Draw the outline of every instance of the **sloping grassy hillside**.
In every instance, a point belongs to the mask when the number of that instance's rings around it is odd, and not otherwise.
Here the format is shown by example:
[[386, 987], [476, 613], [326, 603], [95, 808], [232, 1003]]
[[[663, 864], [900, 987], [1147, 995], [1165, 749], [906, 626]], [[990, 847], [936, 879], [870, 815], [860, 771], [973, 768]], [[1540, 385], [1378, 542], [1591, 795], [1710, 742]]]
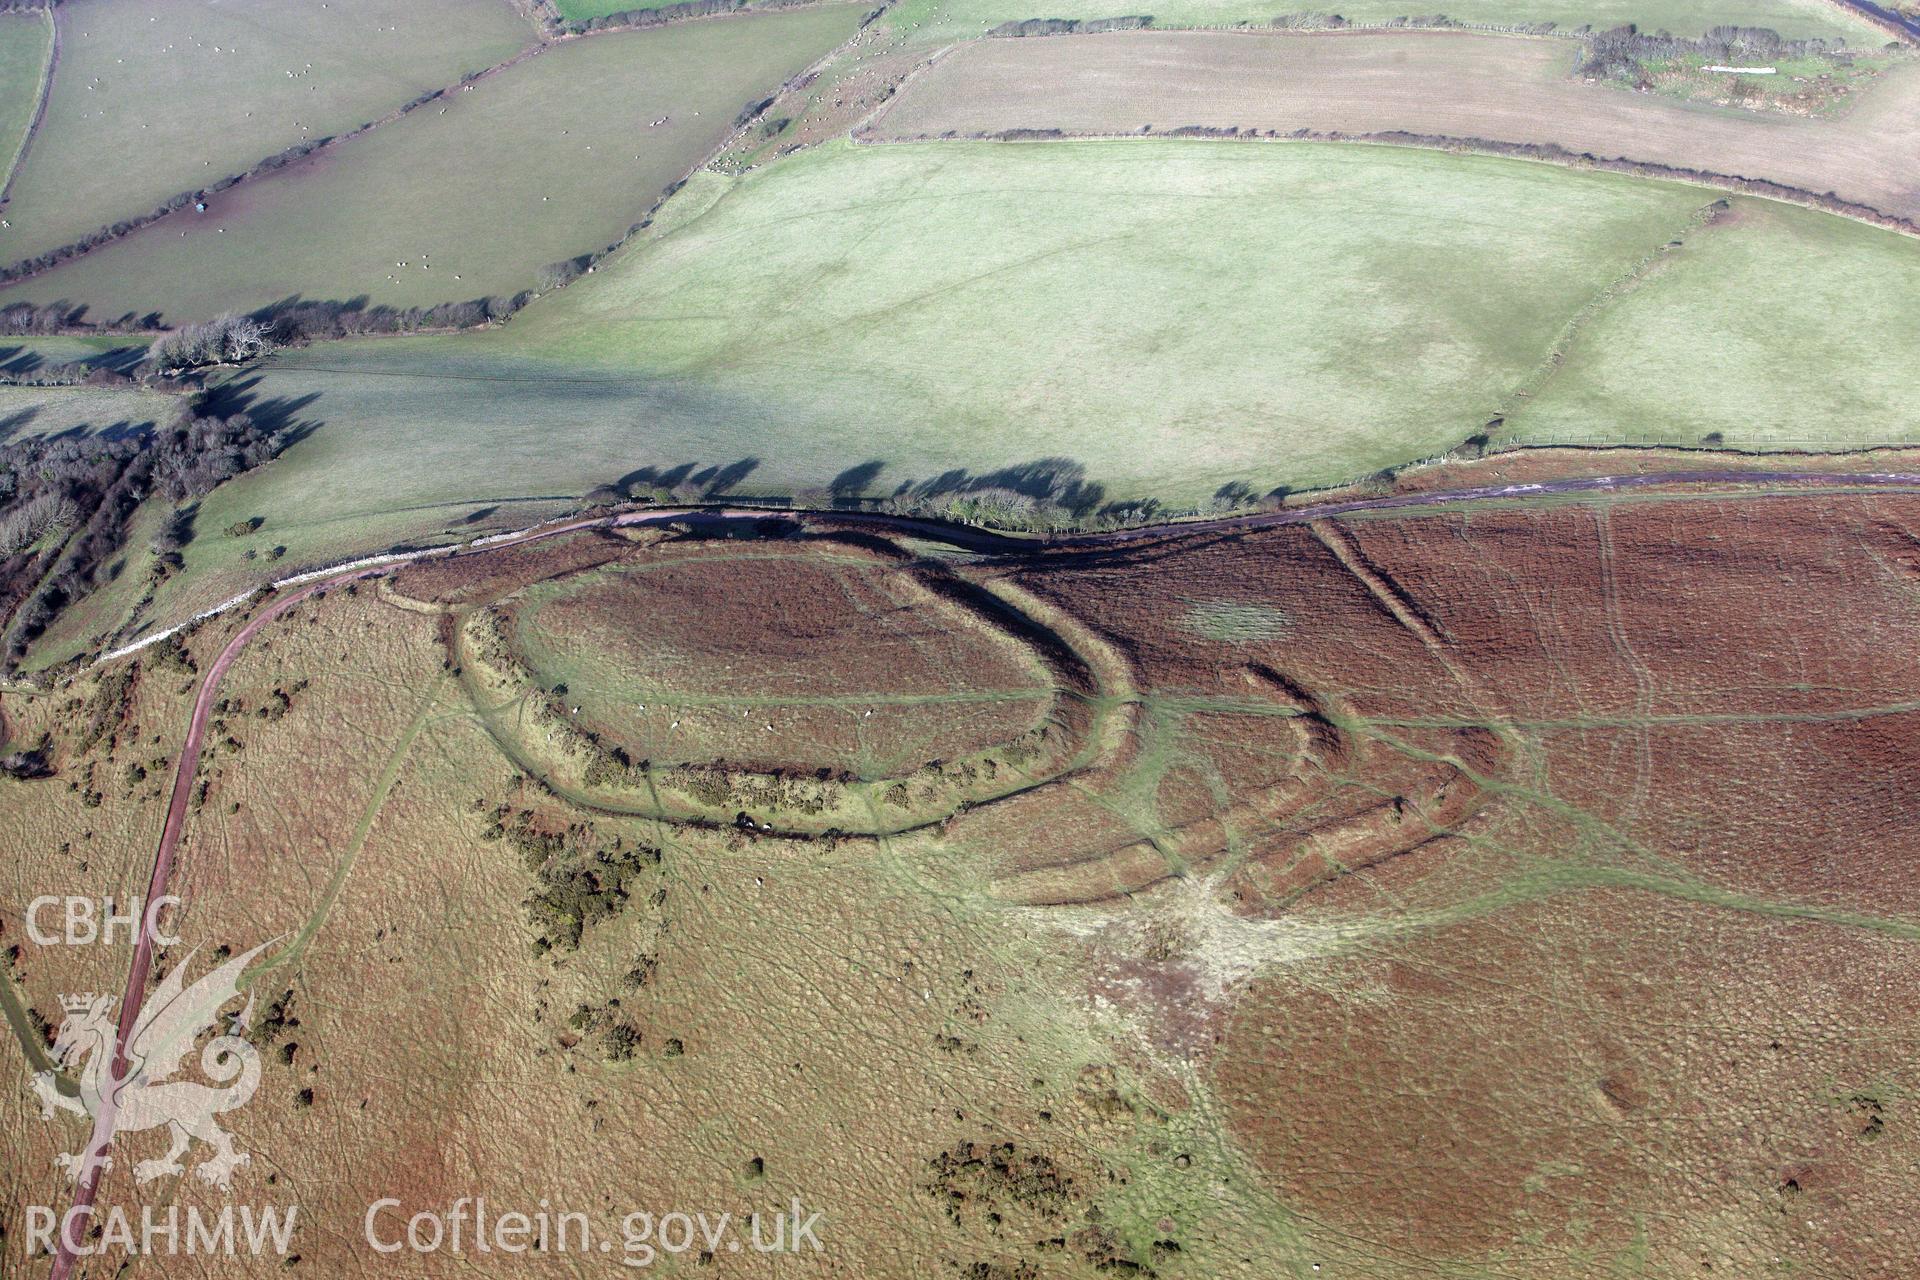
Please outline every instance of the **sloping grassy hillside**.
[[0, 240], [0, 261], [12, 262], [58, 248], [105, 225], [147, 213], [174, 194], [238, 173], [290, 146], [349, 131], [427, 92], [510, 57], [534, 42], [535, 30], [503, 0], [249, 0], [240, 4], [195, 0], [68, 0], [55, 10], [61, 33], [60, 58], [45, 121], [16, 183]]
[[159, 311], [173, 321], [200, 319], [298, 296], [412, 306], [512, 293], [534, 286], [541, 266], [614, 243], [675, 182], [727, 136], [743, 106], [763, 97], [855, 31], [865, 8], [842, 4], [609, 33], [567, 41], [318, 156], [215, 196], [205, 214], [187, 210], [6, 291], [0, 299], [85, 302], [96, 317]]
[[89, 434], [135, 430], [169, 422], [182, 404], [180, 398], [155, 391], [125, 387], [54, 386], [44, 387], [0, 385], [0, 444], [21, 439], [69, 433]]
[[[283, 353], [235, 396], [295, 405], [317, 428], [279, 460], [208, 497], [200, 521], [210, 529], [261, 514], [294, 565], [407, 539], [470, 532], [469, 511], [517, 524], [643, 469], [731, 467], [729, 489], [783, 495], [835, 483], [877, 494], [940, 476], [950, 486], [1046, 458], [1064, 458], [1117, 499], [1152, 497], [1190, 508], [1233, 480], [1263, 488], [1331, 483], [1450, 447], [1481, 426], [1568, 314], [1686, 224], [1710, 193], [1522, 163], [1379, 148], [1144, 141], [1024, 146], [981, 144], [824, 148], [753, 172], [670, 233], [640, 243], [497, 330], [447, 337], [333, 344]], [[215, 538], [190, 547], [184, 584], [220, 599], [250, 570]]]
[[1593, 312], [1568, 335], [1561, 365], [1507, 417], [1508, 437], [1540, 443], [1696, 443], [1715, 440], [1746, 449], [1852, 448], [1920, 439], [1920, 369], [1915, 336], [1920, 330], [1920, 243], [1862, 225], [1768, 202], [1740, 201], [1731, 214], [1691, 237], [1642, 280]]
[[[795, 156], [731, 182], [701, 181], [668, 226], [498, 329], [444, 337], [358, 341], [288, 351], [228, 388], [231, 404], [312, 427], [282, 457], [205, 498], [198, 526], [215, 530], [259, 515], [286, 572], [402, 543], [460, 538], [561, 513], [594, 487], [689, 478], [715, 492], [820, 499], [830, 489], [871, 496], [1078, 478], [1110, 502], [1155, 498], [1169, 510], [1204, 508], [1224, 485], [1318, 487], [1449, 450], [1505, 414], [1510, 434], [1693, 444], [1717, 429], [1732, 443], [1913, 441], [1920, 371], [1869, 343], [1832, 340], [1840, 297], [1853, 332], [1908, 334], [1920, 244], [1826, 215], [1685, 186], [1506, 160], [1376, 147], [1141, 140], [1081, 143], [836, 146]], [[244, 589], [264, 573], [230, 539], [199, 538], [154, 615], [180, 616]], [[1735, 394], [1693, 391], [1694, 364], [1725, 348], [1755, 370]], [[1680, 329], [1649, 337], [1621, 329], [1658, 290]], [[1778, 372], [1813, 342], [1826, 354]]]
[[20, 153], [39, 97], [49, 58], [52, 30], [49, 20], [42, 14], [0, 14], [0, 185], [4, 185]]

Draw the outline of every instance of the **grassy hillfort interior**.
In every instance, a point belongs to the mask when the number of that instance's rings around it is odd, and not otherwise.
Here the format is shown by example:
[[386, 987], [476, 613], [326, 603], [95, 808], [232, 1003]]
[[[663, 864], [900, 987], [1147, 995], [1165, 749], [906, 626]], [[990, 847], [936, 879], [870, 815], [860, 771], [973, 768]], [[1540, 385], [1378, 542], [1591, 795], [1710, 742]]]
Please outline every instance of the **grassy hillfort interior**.
[[1321, 10], [1190, 0], [1140, 13], [1080, 0], [0, 0], [0, 1137], [0, 1276], [58, 1280], [661, 1274], [895, 1280], [1666, 1280], [1671, 1277], [1902, 1280], [1920, 1273], [1920, 13], [1900, 0], [1460, 0], [1423, 15], [1383, 0]]

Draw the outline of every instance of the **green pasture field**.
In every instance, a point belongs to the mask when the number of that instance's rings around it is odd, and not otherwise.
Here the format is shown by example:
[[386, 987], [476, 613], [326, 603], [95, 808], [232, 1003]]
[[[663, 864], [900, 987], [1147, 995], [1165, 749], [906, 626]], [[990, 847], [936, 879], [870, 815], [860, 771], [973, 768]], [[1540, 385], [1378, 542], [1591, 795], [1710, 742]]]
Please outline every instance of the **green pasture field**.
[[1529, 442], [1697, 444], [1717, 434], [1729, 447], [1759, 450], [1853, 448], [1920, 441], [1920, 365], [1913, 357], [1912, 335], [1920, 331], [1920, 242], [1832, 216], [1772, 202], [1740, 199], [1731, 218], [1694, 233], [1640, 284], [1600, 310], [1574, 335], [1561, 366], [1531, 400], [1508, 414], [1505, 436]]
[[541, 266], [616, 242], [661, 194], [726, 137], [739, 111], [851, 35], [866, 10], [857, 5], [832, 5], [572, 39], [287, 171], [245, 183], [216, 197], [207, 213], [184, 212], [8, 290], [5, 301], [81, 301], [95, 317], [159, 311], [174, 320], [204, 319], [228, 310], [248, 310], [297, 295], [312, 299], [370, 298], [373, 303], [408, 307], [511, 293], [534, 286]]
[[[0, 385], [0, 446], [13, 441], [77, 431], [90, 435], [105, 431], [133, 429], [169, 421], [181, 403], [180, 398], [159, 392], [127, 387], [44, 387]], [[13, 348], [11, 344], [0, 343], [0, 357]]]
[[247, 0], [245, 4], [209, 4], [201, 0], [70, 0], [56, 9], [61, 48], [47, 115], [19, 174], [0, 239], [0, 260], [11, 262], [54, 249], [115, 221], [144, 215], [175, 194], [238, 173], [292, 145], [342, 133], [385, 115], [415, 97], [510, 57], [535, 39], [532, 27], [503, 0]]
[[[871, 494], [959, 469], [972, 476], [1055, 456], [1074, 460], [1114, 498], [1154, 497], [1176, 507], [1203, 505], [1223, 483], [1327, 485], [1451, 447], [1481, 427], [1566, 317], [1712, 198], [1696, 189], [1510, 161], [1385, 148], [1139, 140], [1021, 146], [969, 143], [820, 148], [750, 173], [675, 231], [642, 242], [499, 329], [456, 336], [335, 343], [283, 353], [234, 392], [321, 425], [279, 460], [216, 491], [202, 503], [204, 529], [261, 515], [292, 566], [467, 531], [470, 511], [491, 511], [477, 529], [527, 523], [643, 468], [747, 466], [732, 491], [774, 496], [827, 486], [845, 470], [878, 460]], [[169, 590], [222, 599], [248, 582], [229, 539], [199, 539]]]
[[4, 183], [17, 160], [38, 101], [50, 51], [52, 28], [44, 14], [0, 14], [0, 186]]
[[[1311, 489], [1451, 450], [1504, 412], [1520, 436], [1690, 444], [1741, 415], [1741, 439], [1767, 444], [1766, 429], [1845, 444], [1913, 441], [1914, 369], [1847, 335], [1911, 333], [1920, 244], [1824, 214], [1742, 197], [1715, 226], [1696, 225], [1719, 191], [1518, 161], [1381, 147], [1137, 139], [1037, 144], [947, 143], [822, 147], [696, 193], [704, 208], [495, 330], [440, 337], [364, 340], [289, 351], [233, 380], [232, 403], [312, 427], [279, 459], [216, 490], [201, 503], [202, 531], [262, 516], [261, 545], [285, 545], [285, 573], [409, 543], [446, 542], [559, 515], [600, 484], [728, 468], [722, 492], [817, 500], [840, 474], [873, 463], [853, 486], [873, 497], [944, 474], [961, 484], [1043, 459], [1067, 459], [1115, 500], [1158, 498], [1171, 511], [1205, 507], [1224, 484]], [[233, 595], [266, 576], [236, 539], [200, 536], [153, 610], [162, 623]], [[1716, 351], [1741, 357], [1751, 372], [1705, 377]], [[1568, 364], [1557, 379], [1540, 374], [1571, 327]], [[1808, 418], [1806, 405], [1857, 405], [1858, 413]]]
[[149, 348], [150, 340], [141, 334], [120, 336], [64, 336], [60, 335], [0, 336], [0, 375], [16, 377], [55, 366], [78, 363], [124, 370], [138, 364]]
[[[1340, 482], [1457, 443], [1538, 356], [1539, 338], [1708, 201], [1695, 190], [1500, 161], [1375, 148], [1143, 140], [1021, 146], [985, 143], [823, 148], [746, 176], [702, 216], [497, 331], [459, 341], [362, 346], [365, 370], [541, 380], [488, 386], [487, 396], [565, 398], [620, 396], [650, 428], [632, 466], [763, 458], [748, 484], [775, 493], [826, 485], [842, 470], [876, 458], [885, 464], [872, 493], [958, 468], [977, 473], [1048, 457], [1070, 457], [1118, 496], [1197, 506], [1228, 480], [1300, 487]], [[344, 349], [293, 354], [281, 367], [337, 362]]]
[[1356, 4], [1314, 4], [1299, 0], [1176, 0], [1171, 4], [1128, 4], [1121, 0], [905, 0], [886, 15], [888, 24], [910, 41], [935, 43], [972, 38], [1003, 22], [1035, 18], [1096, 19], [1150, 12], [1156, 28], [1264, 26], [1283, 13], [1337, 13], [1356, 25], [1379, 24], [1412, 15], [1442, 14], [1461, 23], [1507, 26], [1549, 22], [1569, 32], [1588, 25], [1600, 31], [1632, 22], [1648, 32], [1666, 30], [1677, 36], [1697, 37], [1716, 25], [1768, 27], [1790, 38], [1826, 38], [1865, 48], [1886, 44], [1886, 34], [1823, 0], [1717, 0], [1705, 5], [1678, 0], [1445, 0], [1426, 6], [1411, 5], [1404, 0], [1361, 0]]

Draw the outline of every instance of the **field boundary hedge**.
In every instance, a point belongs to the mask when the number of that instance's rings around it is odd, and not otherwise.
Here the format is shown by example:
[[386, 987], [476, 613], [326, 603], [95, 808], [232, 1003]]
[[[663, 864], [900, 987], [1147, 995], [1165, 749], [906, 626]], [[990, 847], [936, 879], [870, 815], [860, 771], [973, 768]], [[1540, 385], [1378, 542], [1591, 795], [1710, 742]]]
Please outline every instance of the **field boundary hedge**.
[[379, 117], [346, 132], [297, 143], [263, 159], [241, 173], [228, 174], [202, 187], [179, 192], [147, 212], [100, 227], [77, 240], [35, 256], [0, 266], [0, 286], [32, 278], [96, 248], [129, 235], [249, 179], [270, 174], [356, 138], [399, 119], [453, 91], [518, 64], [551, 46], [540, 42], [518, 52], [508, 59], [463, 77], [458, 83], [426, 92]]
[[771, 12], [814, 5], [831, 0], [687, 0], [651, 8], [633, 8], [585, 19], [566, 19], [546, 0], [541, 5], [545, 28], [553, 38], [564, 38], [613, 30], [647, 29], [705, 17], [729, 15], [744, 12]]
[[50, 44], [47, 59], [40, 78], [35, 106], [19, 145], [0, 183], [0, 213], [4, 210], [10, 198], [14, 182], [24, 165], [47, 112], [60, 55], [60, 28], [50, 6], [0, 9], [0, 15], [22, 15], [38, 11], [50, 29]]
[[[274, 173], [397, 121], [420, 108], [479, 81], [515, 67], [567, 41], [601, 34], [663, 26], [710, 17], [768, 12], [834, 2], [830, 0], [794, 0], [749, 6], [742, 0], [697, 0], [696, 4], [671, 6], [672, 10], [701, 9], [654, 22], [563, 31], [537, 41], [503, 61], [463, 76], [458, 82], [425, 92], [374, 120], [342, 133], [296, 144], [262, 160], [242, 173], [230, 174], [200, 188], [179, 192], [145, 213], [100, 227], [75, 241], [37, 255], [0, 266], [0, 286], [12, 285], [38, 276], [92, 250], [132, 234], [252, 178]], [[631, 232], [607, 250], [580, 255], [587, 264], [625, 243]], [[860, 24], [863, 30], [881, 10], [876, 9]]]
[[950, 141], [1028, 142], [1118, 140], [1142, 138], [1188, 138], [1248, 142], [1327, 142], [1362, 145], [1381, 145], [1498, 156], [1689, 183], [1810, 207], [1909, 236], [1920, 237], [1920, 223], [1843, 197], [1832, 191], [1821, 193], [1767, 179], [1571, 150], [1558, 144], [1509, 142], [1479, 137], [1416, 133], [1398, 130], [1358, 133], [1304, 128], [1287, 131], [1189, 125], [1163, 130], [1117, 133], [1038, 128], [879, 137], [864, 129], [853, 138], [859, 145], [890, 145]]

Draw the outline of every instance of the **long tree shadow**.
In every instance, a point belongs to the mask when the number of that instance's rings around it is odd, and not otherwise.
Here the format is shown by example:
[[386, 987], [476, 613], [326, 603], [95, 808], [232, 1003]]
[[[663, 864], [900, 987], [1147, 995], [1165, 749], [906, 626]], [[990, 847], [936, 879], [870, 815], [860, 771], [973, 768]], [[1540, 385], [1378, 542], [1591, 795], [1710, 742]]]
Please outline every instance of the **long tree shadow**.
[[40, 413], [38, 406], [34, 406], [0, 417], [0, 444], [5, 444], [29, 426]]
[[1051, 456], [982, 473], [955, 468], [923, 481], [905, 481], [895, 488], [894, 496], [926, 500], [951, 495], [979, 494], [996, 491], [1007, 492], [1038, 501], [1052, 502], [1080, 519], [1094, 513], [1106, 499], [1105, 485], [1087, 480], [1085, 465], [1069, 457]]
[[620, 500], [648, 497], [689, 501], [714, 499], [736, 491], [741, 483], [760, 466], [760, 458], [750, 456], [722, 465], [691, 462], [665, 467], [643, 467], [625, 474], [608, 487]]
[[322, 397], [319, 391], [296, 396], [263, 396], [257, 392], [263, 378], [255, 375], [244, 379], [237, 379], [209, 388], [202, 392], [196, 404], [196, 413], [201, 416], [227, 418], [244, 415], [258, 426], [283, 437], [282, 450], [307, 438], [324, 424], [323, 420], [299, 417]]
[[148, 348], [145, 344], [128, 344], [85, 353], [71, 360], [61, 361], [50, 360], [45, 353], [27, 345], [0, 345], [0, 374], [12, 378], [24, 378], [64, 366], [126, 374], [135, 368], [145, 359]]
[[883, 460], [871, 459], [840, 472], [828, 485], [828, 494], [836, 506], [860, 506], [879, 501], [899, 508], [938, 507], [943, 499], [982, 496], [1016, 497], [1057, 507], [1075, 519], [1085, 519], [1101, 510], [1107, 493], [1105, 485], [1087, 479], [1085, 464], [1065, 456], [1049, 456], [984, 472], [953, 468], [926, 479], [905, 478], [888, 490], [876, 493], [876, 486], [887, 465]]
[[[884, 459], [869, 459], [843, 469], [820, 489], [803, 489], [773, 500], [810, 508], [875, 509], [897, 514], [937, 514], [958, 499], [1021, 499], [1034, 506], [1046, 506], [1075, 521], [1100, 516], [1116, 519], [1149, 516], [1160, 508], [1154, 499], [1108, 502], [1105, 485], [1087, 479], [1084, 464], [1068, 457], [1048, 456], [984, 472], [955, 468], [926, 479], [905, 479], [887, 488], [879, 484], [889, 465]], [[695, 462], [647, 466], [630, 471], [588, 495], [598, 501], [713, 501], [737, 492], [740, 485], [761, 466], [760, 458], [749, 457], [724, 465]]]
[[403, 332], [423, 328], [467, 329], [491, 319], [501, 319], [521, 307], [531, 294], [524, 290], [516, 294], [449, 300], [428, 306], [406, 307], [373, 303], [368, 293], [344, 299], [310, 299], [296, 293], [248, 312], [249, 318], [266, 323], [279, 340], [339, 338], [359, 334]]

